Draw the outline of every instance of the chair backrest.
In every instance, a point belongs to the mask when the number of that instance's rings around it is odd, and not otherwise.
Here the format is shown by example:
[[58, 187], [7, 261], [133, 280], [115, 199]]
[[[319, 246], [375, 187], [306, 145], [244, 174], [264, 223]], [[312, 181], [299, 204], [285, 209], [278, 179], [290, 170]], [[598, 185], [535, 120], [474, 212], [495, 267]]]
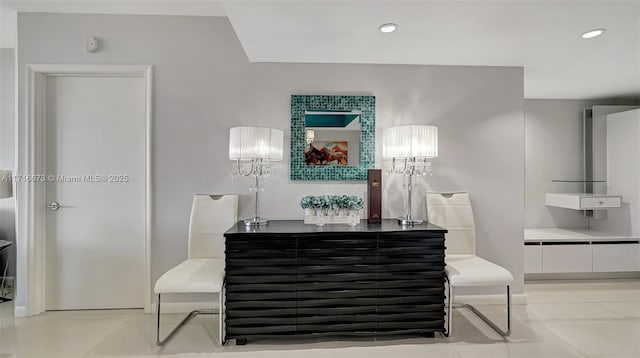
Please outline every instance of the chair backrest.
[[468, 192], [443, 193], [437, 192], [430, 192], [426, 194], [427, 198], [427, 204], [428, 218], [429, 222], [447, 229], [446, 240], [446, 254], [475, 254], [475, 225], [472, 208]]
[[199, 258], [224, 258], [225, 247], [224, 232], [237, 223], [237, 217], [238, 195], [216, 195], [198, 194], [194, 196], [190, 221], [189, 231], [188, 256], [190, 259]]

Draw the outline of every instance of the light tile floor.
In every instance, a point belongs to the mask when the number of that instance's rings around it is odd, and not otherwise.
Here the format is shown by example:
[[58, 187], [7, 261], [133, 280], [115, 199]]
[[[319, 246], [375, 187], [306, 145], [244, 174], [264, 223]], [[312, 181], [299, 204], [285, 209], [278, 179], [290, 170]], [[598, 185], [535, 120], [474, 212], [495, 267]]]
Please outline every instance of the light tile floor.
[[[455, 310], [454, 319], [454, 335], [448, 338], [356, 339], [289, 341], [257, 341], [244, 346], [229, 345], [222, 347], [216, 345], [217, 323], [211, 316], [198, 316], [186, 326], [163, 348], [154, 346], [154, 317], [137, 310], [80, 311], [52, 312], [29, 318], [12, 318], [13, 306], [12, 302], [0, 304], [0, 358], [17, 357], [148, 357], [160, 355], [178, 357], [288, 358], [293, 357], [313, 358], [468, 357], [640, 357], [640, 280], [581, 280], [577, 281], [534, 281], [526, 283], [527, 305], [518, 305], [513, 307], [513, 335], [504, 341], [481, 321], [464, 309]], [[502, 306], [485, 305], [480, 308], [491, 317], [501, 322], [505, 319]], [[168, 326], [179, 319], [181, 315], [165, 315]]]

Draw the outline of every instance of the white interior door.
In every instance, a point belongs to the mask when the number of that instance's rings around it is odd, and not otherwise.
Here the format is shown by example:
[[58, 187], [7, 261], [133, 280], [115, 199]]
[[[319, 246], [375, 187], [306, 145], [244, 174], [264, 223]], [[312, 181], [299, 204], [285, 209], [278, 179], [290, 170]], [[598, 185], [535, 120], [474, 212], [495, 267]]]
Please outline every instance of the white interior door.
[[46, 204], [59, 203], [59, 209], [47, 208], [46, 223], [46, 288], [45, 305], [47, 310], [124, 308], [144, 307], [145, 243], [145, 78], [124, 77], [48, 76], [46, 87]]

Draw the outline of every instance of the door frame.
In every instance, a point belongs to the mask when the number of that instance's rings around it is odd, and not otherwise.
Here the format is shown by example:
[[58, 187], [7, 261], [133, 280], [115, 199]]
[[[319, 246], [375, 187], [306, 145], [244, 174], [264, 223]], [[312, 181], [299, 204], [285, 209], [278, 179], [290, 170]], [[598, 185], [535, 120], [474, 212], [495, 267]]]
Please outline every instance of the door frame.
[[143, 78], [145, 82], [145, 188], [144, 241], [145, 239], [144, 306], [145, 312], [150, 312], [151, 304], [151, 275], [150, 258], [152, 219], [152, 169], [151, 164], [152, 134], [152, 65], [143, 65], [29, 64], [26, 68], [25, 130], [17, 135], [17, 150], [25, 153], [18, 162], [18, 173], [22, 175], [37, 175], [31, 180], [16, 180], [16, 188], [18, 192], [16, 203], [16, 213], [24, 219], [18, 220], [17, 231], [17, 243], [24, 246], [18, 250], [17, 261], [23, 260], [24, 273], [16, 277], [18, 287], [24, 287], [24, 297], [17, 297], [15, 312], [17, 316], [28, 316], [40, 314], [46, 310], [45, 299], [46, 275], [46, 186], [44, 182], [46, 173], [46, 88], [47, 78], [60, 76], [85, 77], [122, 77]]

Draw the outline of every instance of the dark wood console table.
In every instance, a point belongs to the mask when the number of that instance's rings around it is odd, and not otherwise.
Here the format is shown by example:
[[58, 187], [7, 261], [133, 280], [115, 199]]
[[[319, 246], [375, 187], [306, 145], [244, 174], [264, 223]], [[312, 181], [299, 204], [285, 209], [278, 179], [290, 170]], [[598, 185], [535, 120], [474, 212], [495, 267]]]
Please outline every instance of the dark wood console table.
[[415, 334], [431, 335], [435, 332], [443, 332], [445, 309], [444, 271], [445, 229], [429, 224], [407, 227], [399, 226], [396, 220], [383, 220], [382, 224], [368, 225], [365, 220], [353, 228], [347, 225], [305, 225], [301, 220], [285, 221], [276, 220], [263, 227], [247, 227], [241, 222], [226, 232], [226, 339], [236, 339], [240, 345], [253, 338], [345, 336], [369, 336]]

